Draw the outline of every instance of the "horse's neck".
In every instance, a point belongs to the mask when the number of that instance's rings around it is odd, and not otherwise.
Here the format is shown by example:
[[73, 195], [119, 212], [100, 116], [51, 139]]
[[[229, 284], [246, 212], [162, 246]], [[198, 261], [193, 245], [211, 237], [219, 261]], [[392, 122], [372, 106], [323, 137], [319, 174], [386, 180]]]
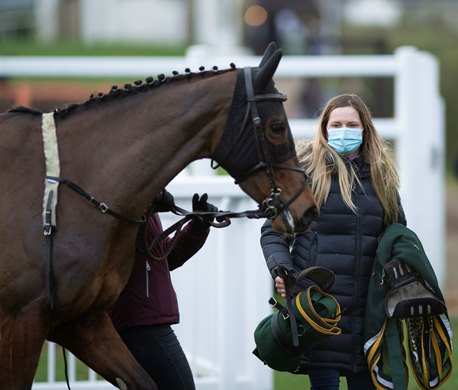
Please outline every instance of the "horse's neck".
[[69, 115], [65, 120], [61, 121], [62, 135], [59, 145], [62, 163], [61, 176], [76, 182], [101, 196], [110, 196], [110, 201], [127, 208], [143, 208], [151, 199], [161, 189], [193, 160], [210, 156], [220, 138], [225, 125], [232, 98], [236, 72], [231, 72], [217, 76], [202, 78], [195, 76], [190, 80], [177, 81], [151, 90], [122, 98], [115, 98], [111, 101], [96, 103], [98, 107], [91, 107]]

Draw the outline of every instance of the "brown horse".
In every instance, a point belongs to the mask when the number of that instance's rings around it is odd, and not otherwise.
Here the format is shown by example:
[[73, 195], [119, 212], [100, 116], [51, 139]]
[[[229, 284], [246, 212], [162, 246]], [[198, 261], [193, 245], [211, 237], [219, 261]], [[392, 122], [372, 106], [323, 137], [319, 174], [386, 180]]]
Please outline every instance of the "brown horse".
[[[0, 389], [22, 390], [31, 388], [44, 339], [51, 340], [66, 348], [111, 383], [122, 388], [151, 390], [157, 387], [130, 354], [113, 327], [105, 311], [117, 298], [127, 281], [134, 259], [134, 243], [138, 225], [100, 212], [105, 206], [89, 207], [87, 193], [109, 201], [110, 209], [129, 217], [140, 217], [156, 194], [193, 160], [210, 157], [228, 171], [239, 183], [241, 188], [269, 213], [276, 228], [281, 231], [304, 230], [316, 214], [316, 207], [304, 173], [299, 169], [292, 137], [282, 103], [284, 97], [275, 89], [272, 79], [281, 57], [281, 51], [270, 45], [258, 67], [190, 72], [164, 77], [113, 89], [107, 94], [99, 94], [82, 103], [69, 106], [54, 112], [60, 165], [60, 177], [69, 180], [59, 187], [59, 201], [56, 209], [57, 225], [50, 234], [42, 219], [44, 186], [46, 173], [42, 134], [42, 113], [20, 107], [0, 116]], [[53, 259], [53, 307], [47, 303], [46, 259]], [[70, 181], [86, 191], [82, 194]]]

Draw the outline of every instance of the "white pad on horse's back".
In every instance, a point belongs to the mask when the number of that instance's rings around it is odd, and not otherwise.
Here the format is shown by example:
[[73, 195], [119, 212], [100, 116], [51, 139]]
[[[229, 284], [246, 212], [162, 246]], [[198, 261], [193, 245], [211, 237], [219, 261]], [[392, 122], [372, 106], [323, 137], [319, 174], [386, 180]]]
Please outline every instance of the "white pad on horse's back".
[[59, 184], [57, 181], [49, 179], [48, 176], [55, 177], [60, 177], [60, 164], [58, 146], [54, 116], [54, 112], [42, 114], [42, 132], [43, 146], [45, 158], [46, 170], [45, 184], [42, 215], [43, 217], [43, 226], [51, 225], [53, 228], [57, 225], [55, 212], [58, 200], [58, 188]]

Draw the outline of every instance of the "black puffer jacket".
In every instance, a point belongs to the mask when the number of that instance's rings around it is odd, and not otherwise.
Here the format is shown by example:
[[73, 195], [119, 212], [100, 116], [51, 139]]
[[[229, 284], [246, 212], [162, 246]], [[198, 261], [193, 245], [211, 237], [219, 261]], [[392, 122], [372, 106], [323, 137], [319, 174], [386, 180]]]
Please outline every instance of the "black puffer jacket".
[[[277, 265], [281, 265], [292, 271], [297, 271], [316, 265], [327, 267], [335, 273], [335, 283], [328, 292], [337, 299], [343, 312], [341, 320], [338, 325], [343, 330], [340, 335], [327, 338], [305, 353], [302, 358], [302, 368], [306, 371], [308, 367], [336, 368], [340, 370], [341, 374], [361, 372], [368, 369], [363, 351], [363, 331], [368, 285], [379, 237], [384, 228], [383, 209], [372, 187], [369, 166], [356, 159], [351, 162], [355, 167], [363, 188], [357, 186], [353, 193], [353, 201], [357, 208], [357, 215], [344, 204], [340, 192], [337, 177], [333, 177], [330, 191], [327, 201], [321, 206], [320, 215], [312, 225], [310, 231], [296, 236], [291, 245], [281, 236], [272, 230], [270, 221], [266, 221], [261, 230], [261, 244], [266, 261], [273, 278], [277, 277], [273, 271]], [[402, 212], [398, 222], [405, 224], [405, 218]]]

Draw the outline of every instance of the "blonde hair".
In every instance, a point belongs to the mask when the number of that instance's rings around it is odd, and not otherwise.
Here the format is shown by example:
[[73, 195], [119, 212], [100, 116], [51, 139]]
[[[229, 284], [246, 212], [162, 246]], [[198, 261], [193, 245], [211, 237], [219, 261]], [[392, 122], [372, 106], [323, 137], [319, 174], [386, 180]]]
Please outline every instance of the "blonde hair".
[[399, 211], [398, 191], [399, 187], [399, 178], [389, 144], [382, 139], [374, 127], [369, 109], [359, 96], [352, 94], [344, 94], [335, 97], [328, 101], [320, 116], [318, 129], [315, 138], [311, 140], [298, 142], [297, 151], [299, 159], [312, 181], [312, 188], [318, 208], [326, 201], [330, 191], [332, 174], [337, 174], [340, 188], [344, 203], [356, 213], [357, 209], [352, 200], [351, 194], [355, 185], [361, 185], [352, 164], [347, 164], [343, 158], [335, 152], [333, 148], [328, 145], [327, 138], [327, 126], [331, 112], [336, 108], [352, 106], [358, 113], [363, 127], [363, 142], [360, 149], [362, 158], [370, 164], [372, 185], [377, 196], [380, 201], [384, 211], [384, 221], [386, 225], [397, 222]]

